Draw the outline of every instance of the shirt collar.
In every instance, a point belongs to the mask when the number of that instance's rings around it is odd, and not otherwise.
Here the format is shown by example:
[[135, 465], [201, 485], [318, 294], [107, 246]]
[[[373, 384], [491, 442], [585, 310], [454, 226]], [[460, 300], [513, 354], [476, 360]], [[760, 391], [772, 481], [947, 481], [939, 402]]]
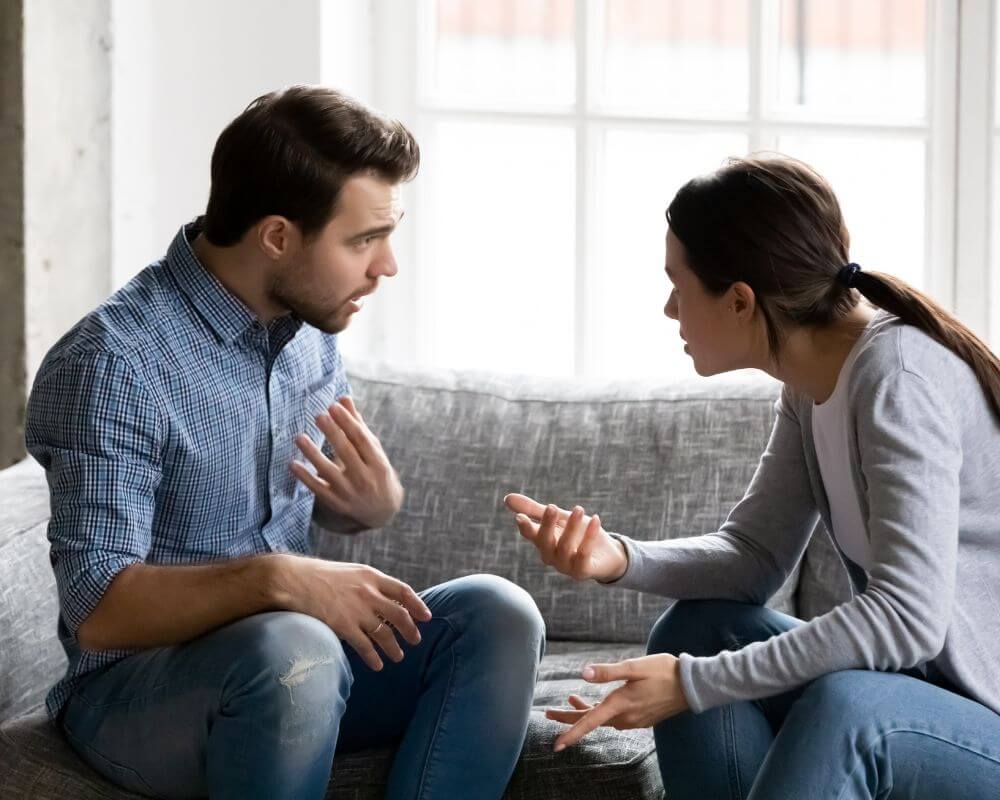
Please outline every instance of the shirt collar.
[[[206, 269], [197, 257], [190, 244], [203, 229], [203, 217], [199, 217], [193, 221], [182, 226], [174, 238], [167, 252], [166, 263], [185, 295], [218, 336], [226, 343], [231, 343], [246, 331], [259, 324], [257, 317], [248, 307], [225, 287], [218, 278]], [[293, 337], [302, 324], [301, 320], [290, 315], [273, 320], [270, 333], [278, 332], [284, 343]]]

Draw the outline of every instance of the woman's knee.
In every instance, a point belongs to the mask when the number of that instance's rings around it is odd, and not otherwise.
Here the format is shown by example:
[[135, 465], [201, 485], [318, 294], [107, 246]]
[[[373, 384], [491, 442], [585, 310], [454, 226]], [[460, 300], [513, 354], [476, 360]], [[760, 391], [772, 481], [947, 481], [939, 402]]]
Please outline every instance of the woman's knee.
[[668, 653], [677, 655], [682, 652], [697, 656], [714, 655], [724, 650], [738, 649], [753, 641], [769, 638], [783, 626], [776, 613], [762, 606], [734, 601], [733, 600], [679, 600], [667, 609], [653, 625], [647, 643], [647, 653]]

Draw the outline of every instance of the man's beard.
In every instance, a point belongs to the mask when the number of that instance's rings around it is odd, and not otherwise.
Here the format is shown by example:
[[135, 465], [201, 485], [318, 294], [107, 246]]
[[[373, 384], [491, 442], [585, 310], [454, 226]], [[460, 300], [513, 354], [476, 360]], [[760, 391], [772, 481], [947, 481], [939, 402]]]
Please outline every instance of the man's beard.
[[347, 301], [343, 301], [331, 311], [329, 305], [321, 305], [311, 297], [301, 296], [296, 293], [288, 291], [284, 281], [275, 281], [271, 290], [272, 299], [289, 309], [291, 313], [304, 322], [327, 334], [337, 334], [343, 331], [350, 323], [351, 315], [344, 313]]

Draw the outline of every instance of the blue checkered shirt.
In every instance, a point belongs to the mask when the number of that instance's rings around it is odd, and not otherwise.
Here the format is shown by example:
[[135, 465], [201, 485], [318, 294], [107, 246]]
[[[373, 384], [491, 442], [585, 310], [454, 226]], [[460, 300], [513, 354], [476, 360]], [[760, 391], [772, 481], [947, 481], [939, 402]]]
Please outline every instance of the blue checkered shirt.
[[54, 721], [81, 678], [135, 651], [81, 651], [76, 633], [119, 571], [133, 563], [190, 564], [267, 552], [310, 552], [309, 527], [314, 497], [288, 470], [295, 453], [294, 438], [301, 431], [322, 442], [314, 417], [349, 389], [335, 338], [286, 315], [266, 327], [199, 262], [189, 244], [200, 228], [197, 220], [179, 231], [164, 259], [152, 264], [76, 325], [50, 350], [36, 377], [27, 409], [26, 438], [28, 449], [47, 471], [52, 511], [48, 531], [60, 605], [58, 633], [69, 659], [67, 674], [48, 694], [47, 710]]

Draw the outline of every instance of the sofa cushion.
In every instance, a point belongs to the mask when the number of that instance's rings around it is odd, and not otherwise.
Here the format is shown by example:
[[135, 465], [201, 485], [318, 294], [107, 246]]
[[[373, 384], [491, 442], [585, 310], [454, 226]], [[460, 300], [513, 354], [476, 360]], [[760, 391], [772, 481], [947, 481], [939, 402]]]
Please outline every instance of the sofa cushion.
[[[552, 639], [643, 642], [665, 599], [573, 581], [544, 566], [531, 545], [520, 538], [501, 499], [515, 490], [566, 507], [576, 503], [601, 514], [605, 527], [644, 540], [694, 535], [716, 529], [745, 491], [771, 430], [778, 383], [741, 374], [673, 383], [542, 379], [470, 372], [398, 369], [374, 363], [348, 362], [352, 390], [370, 426], [382, 441], [408, 490], [404, 507], [394, 521], [381, 531], [350, 536], [313, 527], [314, 547], [325, 558], [368, 563], [421, 589], [464, 574], [495, 572], [526, 588], [536, 600]], [[793, 614], [794, 573], [770, 605]]]
[[[662, 792], [651, 731], [645, 730], [619, 732], [605, 727], [588, 736], [581, 744], [557, 755], [552, 750], [552, 743], [563, 726], [544, 718], [545, 707], [563, 705], [570, 692], [595, 700], [608, 690], [581, 682], [579, 673], [585, 663], [611, 661], [640, 655], [643, 648], [611, 644], [549, 643], [549, 651], [542, 662], [525, 748], [506, 795], [509, 800], [539, 800], [556, 796], [599, 796], [608, 800], [662, 798]], [[110, 798], [136, 798], [140, 796], [114, 787], [80, 760], [46, 718], [42, 707], [0, 726], [0, 800], [20, 798], [92, 800]], [[388, 748], [337, 755], [327, 797], [339, 800], [372, 800], [383, 797], [393, 751]]]

